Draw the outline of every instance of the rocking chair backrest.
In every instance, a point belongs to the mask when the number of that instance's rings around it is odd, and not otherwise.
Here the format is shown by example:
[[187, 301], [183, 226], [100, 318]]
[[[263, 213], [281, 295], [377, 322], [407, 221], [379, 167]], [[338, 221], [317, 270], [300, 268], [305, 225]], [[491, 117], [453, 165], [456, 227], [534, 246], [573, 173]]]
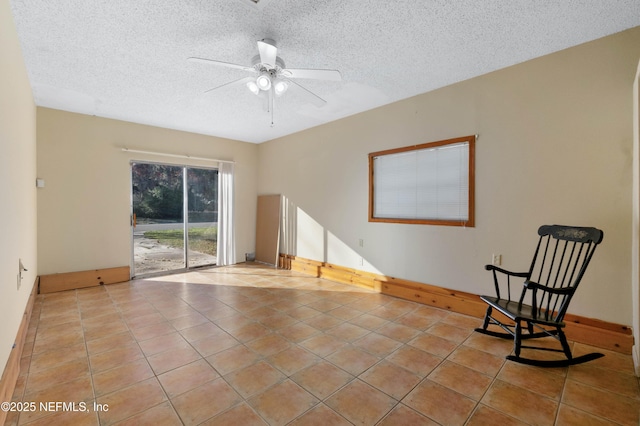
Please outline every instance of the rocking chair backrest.
[[529, 277], [526, 281], [519, 304], [523, 304], [528, 289], [532, 289], [531, 304], [537, 317], [546, 321], [561, 322], [565, 316], [569, 303], [583, 276], [597, 246], [603, 240], [603, 232], [599, 229], [587, 227], [576, 227], [556, 225], [544, 225], [539, 228], [538, 233], [540, 237], [529, 272]]

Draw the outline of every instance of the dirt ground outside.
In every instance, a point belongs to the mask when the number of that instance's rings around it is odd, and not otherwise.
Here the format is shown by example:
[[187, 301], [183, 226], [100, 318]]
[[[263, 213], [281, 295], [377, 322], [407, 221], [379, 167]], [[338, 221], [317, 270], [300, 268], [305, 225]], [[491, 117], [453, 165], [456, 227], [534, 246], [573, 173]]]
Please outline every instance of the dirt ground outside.
[[[152, 273], [182, 269], [185, 268], [184, 259], [184, 254], [182, 249], [159, 244], [157, 240], [145, 238], [143, 233], [134, 233], [134, 275], [138, 276]], [[204, 253], [193, 251], [189, 251], [189, 267], [195, 267], [216, 264], [216, 256]]]

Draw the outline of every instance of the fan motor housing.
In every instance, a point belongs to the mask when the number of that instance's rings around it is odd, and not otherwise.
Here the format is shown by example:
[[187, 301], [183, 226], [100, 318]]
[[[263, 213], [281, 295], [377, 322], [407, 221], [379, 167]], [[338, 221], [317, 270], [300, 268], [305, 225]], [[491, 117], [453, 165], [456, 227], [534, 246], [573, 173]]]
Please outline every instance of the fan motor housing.
[[[271, 70], [265, 66], [261, 63], [260, 56], [261, 55], [256, 55], [252, 58], [251, 62], [253, 67], [260, 66], [258, 69], [263, 68], [267, 70]], [[284, 62], [280, 57], [276, 57], [276, 70], [277, 68], [281, 69], [285, 69], [286, 67]]]

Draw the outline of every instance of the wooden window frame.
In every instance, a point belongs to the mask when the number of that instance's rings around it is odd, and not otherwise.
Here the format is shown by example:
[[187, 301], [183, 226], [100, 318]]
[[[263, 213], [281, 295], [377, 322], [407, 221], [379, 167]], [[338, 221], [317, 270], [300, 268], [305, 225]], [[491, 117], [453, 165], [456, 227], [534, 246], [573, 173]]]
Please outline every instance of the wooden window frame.
[[[375, 152], [369, 154], [369, 208], [368, 210], [369, 222], [438, 225], [450, 226], [475, 227], [475, 149], [476, 135], [462, 137], [398, 148]], [[400, 218], [374, 217], [375, 196], [374, 179], [374, 159], [381, 156], [395, 154], [403, 152], [432, 148], [455, 144], [468, 142], [469, 155], [468, 160], [468, 213], [467, 220], [434, 219], [408, 218]]]

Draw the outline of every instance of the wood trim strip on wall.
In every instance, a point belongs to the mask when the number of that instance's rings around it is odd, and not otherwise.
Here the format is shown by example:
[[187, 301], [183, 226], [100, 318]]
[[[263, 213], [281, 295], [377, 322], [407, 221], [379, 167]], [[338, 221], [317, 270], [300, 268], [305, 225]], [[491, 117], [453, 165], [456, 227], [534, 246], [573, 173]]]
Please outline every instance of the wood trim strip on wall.
[[[20, 363], [22, 356], [31, 317], [39, 283], [39, 279], [37, 276], [30, 294], [16, 337], [13, 347], [0, 379], [0, 402], [11, 402], [20, 371]], [[9, 412], [0, 409], [0, 424], [4, 424], [8, 413]]]
[[40, 292], [42, 294], [61, 291], [116, 283], [125, 282], [130, 280], [130, 267], [128, 266], [109, 268], [75, 272], [62, 273], [45, 275], [40, 276]]
[[[458, 313], [483, 318], [487, 307], [486, 303], [481, 300], [479, 295], [444, 288], [408, 280], [365, 272], [317, 261], [281, 254], [280, 265], [289, 265], [287, 269], [338, 282], [355, 285], [400, 298], [417, 302]], [[612, 323], [600, 320], [571, 314], [566, 314], [565, 319], [565, 328], [567, 336], [570, 340], [625, 354], [631, 354], [633, 345], [632, 329], [628, 326]]]

